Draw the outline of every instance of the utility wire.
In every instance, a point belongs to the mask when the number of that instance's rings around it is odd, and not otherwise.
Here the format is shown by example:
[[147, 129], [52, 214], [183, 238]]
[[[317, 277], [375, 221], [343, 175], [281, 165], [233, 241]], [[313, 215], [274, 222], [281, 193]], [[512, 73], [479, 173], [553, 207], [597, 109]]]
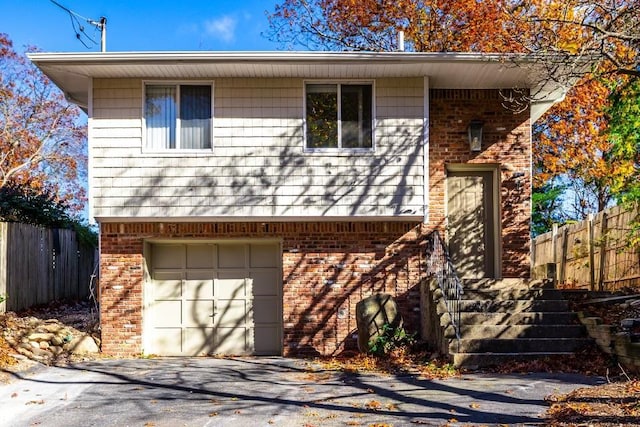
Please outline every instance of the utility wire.
[[80, 20], [85, 21], [97, 29], [103, 29], [103, 23], [83, 16], [73, 11], [61, 4], [54, 0], [49, 1], [68, 13], [73, 30], [75, 34], [77, 40], [81, 42], [88, 50], [92, 47], [83, 39], [83, 36], [90, 42], [95, 45], [99, 44], [86, 32], [84, 27]]

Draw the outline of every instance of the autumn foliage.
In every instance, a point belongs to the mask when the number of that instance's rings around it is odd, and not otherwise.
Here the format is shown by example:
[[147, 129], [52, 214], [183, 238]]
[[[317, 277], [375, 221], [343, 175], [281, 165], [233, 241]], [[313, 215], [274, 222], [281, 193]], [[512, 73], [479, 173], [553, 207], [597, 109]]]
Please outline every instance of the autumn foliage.
[[[638, 172], [629, 156], [612, 155], [620, 141], [610, 138], [609, 131], [612, 98], [628, 79], [640, 77], [640, 0], [603, 1], [599, 0], [500, 0], [486, 1], [464, 0], [408, 0], [388, 1], [366, 0], [283, 0], [270, 16], [270, 38], [290, 48], [300, 46], [316, 50], [347, 50], [394, 51], [398, 49], [397, 36], [400, 29], [405, 33], [406, 50], [436, 52], [489, 52], [542, 54], [539, 60], [547, 69], [547, 75], [543, 77], [567, 88], [566, 98], [547, 113], [534, 127], [534, 157], [535, 187], [542, 189], [545, 185], [568, 190], [572, 209], [564, 213], [575, 220], [605, 207]], [[545, 204], [557, 208], [563, 207], [562, 201]], [[549, 212], [548, 219], [560, 217]]]
[[84, 182], [86, 177], [86, 127], [82, 120], [81, 111], [67, 102], [58, 88], [52, 83], [23, 55], [15, 51], [12, 43], [8, 36], [0, 33], [0, 188], [10, 185], [18, 185], [28, 187], [34, 190], [54, 194], [57, 200], [63, 201], [76, 210], [80, 210], [85, 200]]

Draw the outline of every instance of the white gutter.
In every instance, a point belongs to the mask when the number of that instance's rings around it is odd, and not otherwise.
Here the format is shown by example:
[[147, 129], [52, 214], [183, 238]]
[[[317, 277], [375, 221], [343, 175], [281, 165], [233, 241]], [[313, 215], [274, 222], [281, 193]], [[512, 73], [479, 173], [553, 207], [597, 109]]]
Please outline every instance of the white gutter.
[[196, 62], [200, 61], [215, 62], [271, 62], [275, 61], [279, 63], [322, 62], [363, 62], [367, 61], [404, 63], [423, 62], [498, 62], [513, 61], [520, 64], [536, 63], [536, 57], [532, 55], [513, 53], [502, 54], [494, 53], [472, 53], [464, 52], [460, 53], [444, 52], [333, 52], [277, 51], [257, 52], [237, 51], [221, 52], [203, 51], [181, 52], [172, 52], [57, 52], [53, 53], [41, 52], [27, 53], [28, 58], [35, 63], [48, 62], [71, 63], [77, 61], [96, 64], [137, 62], [141, 63], [173, 61], [182, 62]]
[[429, 173], [429, 162], [430, 140], [430, 114], [429, 77], [424, 75], [423, 82], [423, 100], [424, 104], [423, 109], [423, 142], [422, 140], [423, 157], [423, 223], [427, 224], [429, 220], [429, 188], [430, 184]]

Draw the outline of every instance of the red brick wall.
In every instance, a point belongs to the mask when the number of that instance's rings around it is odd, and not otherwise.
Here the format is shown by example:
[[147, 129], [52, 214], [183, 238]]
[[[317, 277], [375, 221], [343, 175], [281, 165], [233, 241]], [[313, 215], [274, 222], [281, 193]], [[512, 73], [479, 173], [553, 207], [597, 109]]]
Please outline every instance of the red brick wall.
[[[502, 277], [529, 277], [530, 271], [531, 153], [530, 110], [515, 114], [502, 106], [502, 99], [497, 90], [430, 90], [430, 226], [443, 230], [445, 226], [445, 182], [447, 165], [466, 163], [492, 163], [500, 165], [501, 181]], [[470, 152], [468, 140], [467, 127], [472, 119], [484, 120], [482, 152]], [[513, 173], [524, 173], [523, 177], [514, 179]]]
[[143, 259], [143, 241], [150, 238], [198, 238], [202, 239], [263, 238], [281, 238], [283, 247], [283, 294], [284, 354], [334, 354], [346, 348], [354, 348], [356, 341], [351, 336], [356, 331], [355, 306], [358, 301], [375, 292], [390, 293], [396, 297], [408, 328], [417, 332], [419, 319], [416, 309], [419, 305], [418, 285], [421, 275], [421, 225], [414, 222], [299, 222], [295, 223], [161, 223], [101, 224], [101, 304], [103, 352], [118, 356], [130, 356], [142, 353]]

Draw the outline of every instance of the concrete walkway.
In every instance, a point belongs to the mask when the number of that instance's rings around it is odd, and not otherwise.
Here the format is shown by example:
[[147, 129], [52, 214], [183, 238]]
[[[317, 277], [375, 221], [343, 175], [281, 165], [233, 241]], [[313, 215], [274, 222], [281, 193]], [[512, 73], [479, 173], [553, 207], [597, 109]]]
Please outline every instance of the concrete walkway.
[[490, 374], [470, 374], [457, 379], [429, 380], [408, 376], [391, 376], [368, 374], [346, 374], [335, 372], [309, 372], [304, 361], [284, 358], [161, 358], [146, 360], [109, 360], [89, 362], [65, 368], [46, 367], [30, 373], [14, 375], [10, 384], [0, 385], [0, 426], [150, 426], [340, 426], [382, 423], [392, 426], [459, 424], [465, 423], [488, 425], [531, 425], [541, 423], [541, 416], [548, 406], [543, 399], [549, 394], [566, 392], [580, 386], [601, 383], [601, 379], [577, 375], [557, 374], [504, 375]]

